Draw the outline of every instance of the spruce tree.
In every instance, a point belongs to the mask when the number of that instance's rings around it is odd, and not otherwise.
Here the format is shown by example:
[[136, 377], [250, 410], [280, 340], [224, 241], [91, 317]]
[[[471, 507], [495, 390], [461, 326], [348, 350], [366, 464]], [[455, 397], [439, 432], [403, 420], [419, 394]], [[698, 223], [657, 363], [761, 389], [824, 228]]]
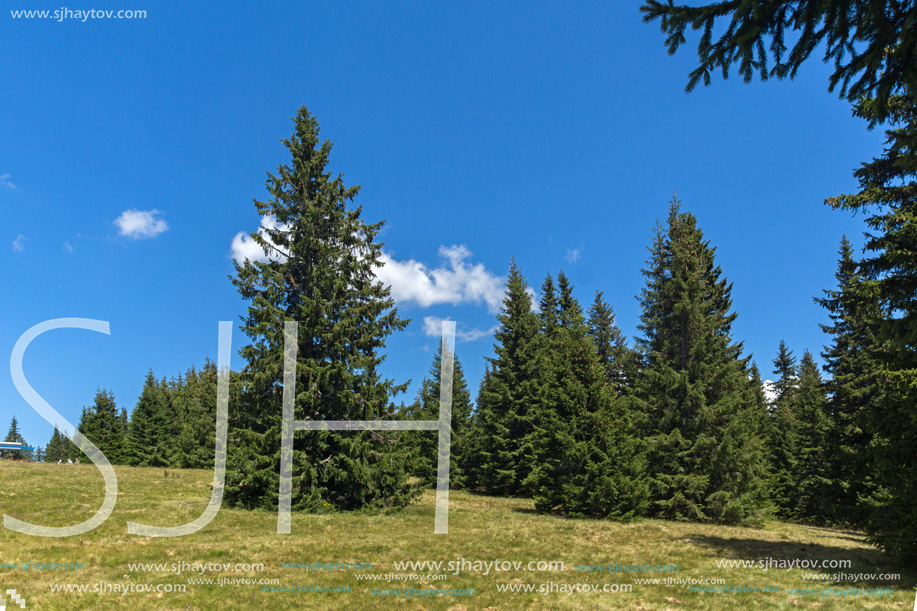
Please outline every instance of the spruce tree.
[[799, 483], [796, 479], [800, 454], [800, 425], [795, 407], [798, 381], [798, 369], [796, 360], [785, 341], [781, 340], [775, 360], [773, 372], [777, 377], [773, 385], [775, 397], [771, 407], [773, 420], [770, 426], [768, 444], [771, 477], [771, 496], [777, 511], [777, 515], [785, 519], [798, 517], [797, 491]]
[[141, 393], [131, 415], [126, 447], [127, 461], [130, 465], [156, 467], [169, 466], [169, 461], [164, 448], [167, 442], [170, 412], [167, 399], [159, 381], [149, 369]]
[[[870, 464], [878, 489], [869, 503], [873, 506], [867, 525], [871, 540], [905, 561], [917, 561], [917, 478], [901, 476], [917, 471], [917, 420], [914, 408], [917, 403], [917, 298], [917, 196], [917, 153], [913, 144], [917, 139], [917, 88], [907, 94], [890, 97], [886, 148], [882, 156], [865, 164], [854, 173], [861, 186], [860, 192], [828, 199], [831, 206], [854, 211], [870, 211], [865, 223], [869, 227], [864, 256], [857, 266], [863, 280], [851, 286], [851, 298], [860, 303], [876, 302], [879, 312], [868, 321], [869, 333], [875, 337], [875, 344], [866, 343], [864, 347], [876, 361], [878, 394], [870, 405], [866, 422], [873, 436], [870, 452]], [[883, 118], [881, 100], [865, 99], [856, 106], [856, 113], [873, 124]]]
[[550, 297], [544, 295], [540, 314], [544, 334], [540, 346], [545, 367], [540, 401], [531, 407], [532, 431], [526, 441], [532, 460], [532, 466], [525, 483], [532, 490], [537, 509], [577, 516], [630, 518], [645, 510], [646, 496], [642, 459], [621, 405], [611, 388], [586, 324], [582, 309], [572, 293], [573, 287], [562, 271], [558, 276], [558, 295], [554, 297], [550, 276], [542, 288], [551, 290]]
[[589, 335], [594, 343], [598, 358], [606, 371], [607, 378], [611, 387], [617, 395], [622, 396], [629, 394], [633, 386], [638, 368], [638, 356], [634, 350], [628, 346], [625, 337], [615, 323], [614, 309], [604, 300], [602, 291], [597, 291], [594, 301], [589, 310], [588, 317]]
[[183, 378], [183, 384], [173, 391], [173, 409], [179, 425], [174, 445], [176, 449], [172, 464], [178, 468], [212, 468], [214, 461], [216, 422], [216, 402], [218, 375], [217, 365], [207, 358], [202, 368], [198, 371], [193, 367], [187, 371]]
[[[541, 287], [542, 293], [538, 315], [540, 331], [538, 350], [540, 385], [538, 400], [530, 403], [528, 413], [531, 429], [522, 441], [530, 463], [524, 485], [533, 494], [537, 508], [541, 511], [564, 511], [572, 492], [567, 488], [578, 466], [571, 460], [575, 451], [574, 427], [583, 425], [582, 421], [573, 424], [574, 416], [596, 409], [596, 405], [587, 403], [597, 400], [584, 385], [582, 375], [590, 373], [588, 355], [576, 341], [581, 331], [585, 337], [585, 329], [580, 311], [572, 312], [563, 310], [574, 307], [580, 309], [570, 295], [559, 294], [549, 273]], [[571, 289], [562, 271], [557, 277], [562, 289]], [[574, 363], [576, 357], [588, 360]], [[592, 379], [584, 383], [589, 386]]]
[[538, 315], [540, 323], [540, 331], [544, 336], [549, 336], [555, 333], [558, 323], [558, 298], [557, 293], [552, 276], [548, 274], [542, 284], [541, 289], [541, 298], [539, 302], [539, 311]]
[[45, 461], [51, 463], [57, 463], [58, 460], [66, 461], [70, 456], [70, 440], [59, 432], [56, 426], [51, 437], [45, 448]]
[[825, 523], [832, 508], [832, 502], [828, 496], [831, 485], [828, 466], [827, 441], [830, 423], [827, 413], [827, 397], [823, 381], [816, 363], [810, 352], [805, 351], [800, 362], [798, 382], [794, 400], [794, 411], [797, 417], [799, 437], [799, 446], [798, 450], [795, 501], [799, 517], [810, 522]]
[[770, 492], [773, 482], [773, 474], [769, 458], [771, 454], [771, 440], [773, 420], [765, 389], [765, 385], [761, 378], [760, 371], [756, 364], [752, 361], [750, 368], [749, 384], [754, 398], [757, 430], [761, 431], [761, 436], [763, 441], [764, 453], [767, 458], [766, 473], [765, 479], [769, 483], [764, 487]]
[[9, 429], [4, 441], [8, 442], [19, 443], [25, 443], [18, 426], [18, 421], [14, 414], [12, 417]]
[[[471, 397], [460, 361], [454, 354], [453, 360], [452, 424], [450, 458], [450, 488], [466, 488], [469, 435], [471, 421], [472, 405]], [[401, 444], [412, 457], [412, 474], [418, 477], [423, 485], [435, 485], [437, 478], [438, 456], [438, 434], [434, 431], [410, 431], [403, 434]], [[412, 420], [439, 420], [442, 349], [440, 345], [435, 355], [429, 371], [429, 378], [424, 378], [416, 400], [406, 411], [406, 418]]]
[[[258, 214], [275, 222], [251, 236], [267, 253], [268, 261], [237, 261], [233, 284], [249, 305], [242, 329], [252, 343], [242, 348], [244, 396], [233, 417], [226, 480], [226, 499], [231, 505], [276, 509], [278, 501], [281, 435], [284, 321], [298, 322], [298, 350], [294, 420], [389, 420], [396, 414], [390, 398], [403, 389], [378, 373], [387, 336], [408, 324], [399, 318], [388, 288], [378, 281], [374, 271], [380, 266], [381, 244], [375, 241], [383, 223], [368, 224], [361, 219], [362, 208], [352, 206], [360, 187], [346, 187], [341, 176], [333, 177], [327, 169], [332, 143], [319, 141], [319, 124], [304, 106], [296, 113], [294, 134], [283, 142], [292, 157], [290, 165], [282, 165], [267, 179], [268, 201], [254, 201]], [[296, 434], [293, 458], [292, 509], [301, 510], [380, 508], [405, 505], [412, 496], [405, 468], [405, 457], [396, 451], [394, 435], [372, 431], [348, 432], [316, 431]]]
[[749, 382], [747, 358], [741, 358], [741, 344], [733, 342], [730, 328], [737, 314], [731, 312], [731, 289], [714, 260], [715, 249], [705, 241], [693, 215], [680, 211], [678, 202], [673, 200], [666, 229], [658, 226], [644, 274], [648, 283], [642, 294], [641, 338], [639, 342], [646, 364], [638, 379], [636, 393], [645, 415], [653, 515], [666, 518], [731, 523], [753, 522], [761, 517], [764, 508], [766, 467], [757, 415], [755, 394]]
[[770, 462], [772, 495], [779, 516], [785, 519], [795, 519], [817, 523], [829, 523], [833, 505], [830, 495], [832, 484], [830, 477], [828, 440], [831, 428], [831, 420], [827, 410], [828, 399], [825, 386], [811, 352], [805, 351], [799, 364], [782, 340], [774, 364], [774, 372], [778, 377], [774, 385], [776, 394], [768, 444]]
[[[721, 71], [725, 79], [734, 65], [746, 83], [757, 76], [763, 81], [773, 78], [793, 78], [816, 49], [824, 49], [823, 61], [832, 63], [834, 70], [829, 79], [830, 92], [840, 85], [840, 95], [853, 103], [865, 97], [875, 97], [877, 117], [882, 121], [890, 112], [891, 96], [904, 92], [917, 92], [917, 65], [912, 54], [917, 38], [913, 25], [917, 20], [917, 9], [912, 2], [863, 2], [855, 0], [774, 0], [767, 2], [756, 0], [734, 0], [702, 3], [693, 6], [664, 0], [645, 0], [640, 8], [646, 22], [658, 20], [670, 55], [687, 42], [686, 29], [703, 30], [697, 45], [698, 67], [691, 72], [687, 90], [692, 90], [698, 83], [711, 84], [711, 73]], [[792, 49], [786, 44], [793, 39]]]
[[[16, 443], [26, 444], [26, 443], [20, 432], [17, 418], [13, 415], [9, 429], [4, 441]], [[0, 453], [0, 458], [24, 458], [28, 459], [31, 455], [31, 451], [11, 451], [5, 450]]]
[[844, 235], [840, 247], [840, 257], [836, 274], [837, 289], [824, 291], [825, 296], [815, 301], [828, 310], [832, 325], [821, 325], [823, 331], [831, 336], [831, 343], [822, 354], [829, 377], [826, 382], [829, 399], [828, 410], [831, 420], [827, 453], [833, 489], [827, 494], [832, 506], [829, 517], [834, 523], [860, 528], [867, 524], [869, 498], [875, 493], [875, 478], [868, 460], [873, 437], [869, 422], [870, 414], [877, 409], [875, 403], [882, 394], [879, 384], [879, 371], [876, 353], [879, 348], [872, 323], [880, 317], [878, 302], [861, 290], [864, 279], [858, 268], [850, 241]]
[[778, 375], [773, 387], [776, 396], [775, 401], [777, 402], [791, 399], [791, 396], [797, 385], [798, 371], [796, 360], [792, 352], [787, 346], [784, 340], [781, 340], [778, 349], [778, 353], [774, 360], [774, 374]]
[[[84, 406], [81, 409], [81, 415], [77, 425], [77, 430], [85, 437], [91, 441], [99, 448], [97, 441], [101, 436], [97, 431], [95, 427], [95, 420], [91, 411], [88, 407]], [[84, 461], [88, 459], [85, 453], [69, 438], [71, 442], [68, 446], [68, 454], [67, 458], [71, 460], [79, 460]]]
[[[84, 408], [79, 427], [80, 432], [96, 445], [105, 455], [112, 464], [125, 464], [125, 444], [123, 424], [113, 395], [109, 390], [99, 389], [96, 394], [91, 408]], [[72, 443], [74, 457], [85, 461], [89, 459]]]
[[532, 458], [525, 440], [532, 432], [530, 409], [540, 401], [541, 386], [544, 375], [542, 353], [539, 347], [539, 319], [532, 310], [532, 302], [527, 290], [527, 283], [514, 260], [510, 266], [501, 313], [498, 317], [500, 325], [495, 334], [495, 357], [488, 358], [489, 372], [482, 383], [476, 414], [476, 428], [475, 485], [492, 494], [515, 496], [523, 496], [529, 493], [524, 483], [531, 469]]
[[482, 439], [485, 428], [483, 423], [484, 403], [484, 390], [491, 385], [490, 379], [491, 375], [489, 363], [485, 362], [485, 366], [474, 404], [475, 406], [469, 421], [469, 429], [467, 437], [465, 467], [465, 487], [471, 489], [483, 489], [483, 475], [485, 468], [485, 457]]
[[61, 456], [57, 448], [59, 445], [59, 441], [60, 435], [56, 427], [55, 427], [50, 438], [45, 447], [45, 462], [52, 462], [56, 463]]

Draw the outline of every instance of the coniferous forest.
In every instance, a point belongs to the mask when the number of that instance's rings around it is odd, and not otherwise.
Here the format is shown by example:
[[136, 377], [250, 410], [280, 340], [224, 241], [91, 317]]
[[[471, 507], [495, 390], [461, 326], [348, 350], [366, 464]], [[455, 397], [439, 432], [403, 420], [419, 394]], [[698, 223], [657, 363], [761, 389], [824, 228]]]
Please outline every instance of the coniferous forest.
[[[561, 270], [547, 275], [534, 293], [518, 264], [510, 262], [492, 353], [473, 399], [471, 381], [465, 379], [459, 354], [454, 355], [451, 486], [491, 495], [533, 498], [538, 511], [562, 516], [621, 519], [645, 517], [755, 526], [769, 518], [867, 529], [874, 541], [893, 553], [909, 556], [917, 550], [901, 529], [916, 509], [907, 493], [913, 481], [896, 468], [912, 449], [887, 418], [906, 401], [887, 360], [900, 313], [865, 287], [885, 280], [874, 259], [857, 260], [846, 237], [839, 245], [836, 283], [816, 299], [828, 313], [822, 369], [805, 348], [800, 356], [781, 341], [771, 363], [752, 363], [730, 329], [739, 313], [732, 308], [731, 285], [696, 217], [673, 198], [666, 217], [649, 235], [638, 339], [629, 343], [616, 324], [614, 310], [599, 291], [583, 307], [572, 280]], [[233, 281], [249, 308], [242, 327], [252, 342], [240, 351], [248, 364], [232, 375], [227, 503], [246, 508], [276, 509], [279, 484], [282, 320], [300, 322], [296, 420], [435, 420], [439, 411], [441, 351], [437, 351], [413, 403], [394, 403], [399, 386], [379, 373], [387, 336], [405, 326], [387, 290], [374, 277], [381, 223], [367, 225], [352, 202], [358, 192], [328, 170], [331, 144], [320, 140], [318, 122], [304, 106], [295, 119], [295, 133], [285, 142], [293, 159], [268, 180], [272, 199], [255, 205], [280, 221], [277, 228], [253, 235], [271, 256], [268, 261], [239, 264]], [[292, 507], [307, 511], [399, 508], [436, 480], [436, 436], [426, 431], [364, 432], [349, 434], [322, 432], [296, 437]], [[84, 408], [79, 427], [115, 464], [175, 468], [209, 468], [213, 465], [217, 370], [210, 360], [168, 380], [148, 371], [129, 418], [109, 391], [99, 389], [92, 405]], [[45, 461], [83, 457], [65, 435], [55, 431], [44, 452]]]
[[[698, 66], [688, 77], [688, 90], [736, 67], [745, 80], [792, 77], [820, 43], [836, 69], [830, 81], [868, 126], [887, 129], [885, 152], [854, 171], [860, 191], [826, 198], [834, 214], [863, 213], [868, 227], [864, 251], [857, 253], [846, 236], [839, 242], [834, 286], [813, 287], [811, 297], [824, 309], [823, 346], [794, 346], [780, 340], [763, 360], [753, 361], [732, 329], [737, 318], [730, 280], [689, 201], [660, 201], [657, 227], [647, 229], [637, 338], [626, 338], [603, 292], [584, 296], [563, 269], [528, 271], [508, 260], [503, 298], [483, 379], [466, 379], [460, 354], [435, 353], [412, 402], [398, 398], [409, 383], [384, 377], [386, 341], [407, 327], [388, 288], [378, 280], [383, 222], [365, 221], [357, 186], [347, 184], [332, 162], [332, 143], [320, 136], [319, 120], [303, 105], [284, 144], [289, 155], [267, 179], [267, 197], [254, 203], [258, 214], [275, 220], [250, 236], [268, 257], [236, 263], [231, 281], [244, 304], [242, 370], [232, 373], [225, 503], [236, 508], [277, 511], [280, 478], [285, 321], [298, 321], [295, 420], [434, 420], [438, 415], [443, 356], [453, 357], [451, 487], [481, 494], [532, 499], [538, 512], [564, 517], [628, 520], [647, 518], [756, 527], [774, 519], [863, 530], [883, 551], [912, 563], [917, 559], [917, 70], [913, 54], [917, 10], [904, 3], [719, 2], [690, 7], [649, 0], [641, 7], [646, 21], [660, 25], [670, 54], [697, 35]], [[308, 431], [294, 436], [293, 511], [388, 511], [406, 507], [437, 480], [437, 437], [432, 431]], [[148, 370], [139, 397], [116, 397], [102, 387], [81, 414], [78, 428], [117, 465], [174, 468], [211, 468], [214, 461], [217, 366], [209, 360], [171, 378]], [[36, 457], [48, 462], [86, 457], [57, 429]], [[14, 418], [6, 440], [23, 441]]]

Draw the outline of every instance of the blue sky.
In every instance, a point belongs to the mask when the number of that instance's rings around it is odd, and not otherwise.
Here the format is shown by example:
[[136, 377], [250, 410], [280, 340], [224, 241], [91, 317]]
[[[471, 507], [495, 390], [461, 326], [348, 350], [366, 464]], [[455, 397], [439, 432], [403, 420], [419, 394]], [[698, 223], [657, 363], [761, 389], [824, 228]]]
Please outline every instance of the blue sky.
[[[265, 197], [265, 172], [289, 160], [279, 140], [290, 135], [295, 111], [306, 103], [335, 145], [330, 167], [361, 188], [364, 219], [388, 221], [382, 233], [400, 313], [413, 323], [389, 342], [385, 373], [399, 380], [414, 379], [409, 401], [430, 363], [435, 340], [425, 333], [425, 320], [457, 319], [461, 336], [457, 349], [474, 390], [492, 349], [493, 305], [512, 256], [536, 289], [548, 272], [566, 271], [585, 305], [602, 289], [629, 337], [637, 334], [641, 272], [655, 219], [665, 217], [673, 191], [695, 215], [734, 288], [735, 335], [767, 373], [779, 341], [818, 353], [825, 340], [817, 324], [828, 320], [811, 298], [832, 285], [841, 234], [862, 245], [863, 219], [828, 209], [823, 198], [856, 188], [850, 171], [881, 150], [882, 132], [868, 132], [846, 103], [827, 91], [828, 67], [810, 62], [795, 81], [743, 84], [737, 76], [685, 95], [697, 37], [674, 57], [667, 56], [658, 26], [641, 23], [637, 2], [585, 3], [574, 8], [553, 3], [277, 3], [270, 7], [238, 2], [95, 1], [90, 9], [146, 9], [146, 19], [13, 19], [8, 9], [59, 9], [24, 0], [0, 13], [2, 100], [0, 104], [0, 281], [0, 352], [8, 355], [19, 336], [33, 325], [53, 318], [78, 317], [110, 321], [111, 336], [76, 330], [51, 331], [34, 341], [25, 356], [25, 374], [37, 392], [74, 424], [99, 387], [111, 388], [121, 406], [134, 407], [147, 368], [170, 377], [216, 353], [218, 320], [237, 320], [246, 308], [231, 284], [233, 246], [260, 225], [251, 199]], [[52, 429], [24, 402], [6, 372], [0, 376], [0, 436], [14, 412], [32, 444], [46, 444]], [[245, 340], [235, 331], [234, 352]]]

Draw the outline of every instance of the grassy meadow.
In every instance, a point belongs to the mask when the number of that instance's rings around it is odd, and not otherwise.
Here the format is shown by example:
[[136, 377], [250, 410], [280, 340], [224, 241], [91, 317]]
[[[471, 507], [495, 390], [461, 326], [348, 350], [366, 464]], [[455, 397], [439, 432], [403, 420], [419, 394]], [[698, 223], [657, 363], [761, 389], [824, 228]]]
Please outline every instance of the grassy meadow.
[[[890, 561], [863, 541], [862, 533], [773, 522], [759, 529], [644, 520], [632, 523], [566, 519], [535, 514], [530, 500], [485, 497], [452, 490], [449, 535], [433, 535], [434, 496], [431, 491], [405, 510], [385, 515], [349, 514], [293, 515], [292, 535], [276, 535], [277, 514], [222, 509], [210, 525], [195, 534], [178, 538], [146, 538], [127, 534], [126, 521], [165, 526], [185, 524], [199, 516], [210, 498], [212, 471], [117, 467], [119, 488], [117, 508], [105, 524], [88, 534], [66, 538], [31, 537], [0, 528], [0, 595], [13, 588], [25, 599], [27, 609], [422, 609], [481, 610], [552, 609], [564, 610], [791, 609], [912, 609], [917, 574]], [[61, 526], [83, 522], [100, 507], [104, 490], [101, 475], [92, 465], [63, 466], [0, 461], [0, 512], [38, 525]], [[564, 561], [564, 570], [446, 571], [397, 570], [394, 562], [461, 559], [470, 561]], [[718, 568], [718, 559], [770, 559], [851, 560], [851, 567], [842, 569]], [[770, 592], [692, 592], [687, 585], [633, 584], [633, 579], [720, 579], [731, 588], [781, 588]], [[583, 572], [573, 565], [679, 565], [676, 573]], [[263, 571], [171, 571], [171, 564], [264, 564]], [[839, 573], [855, 574], [900, 573], [899, 580], [804, 580], [804, 573]], [[418, 590], [447, 589], [474, 590], [474, 595], [374, 595], [371, 590], [413, 588]], [[129, 585], [185, 586], [185, 592], [117, 592]], [[313, 570], [307, 565], [314, 563], [371, 563], [373, 568]], [[417, 580], [367, 581], [356, 576], [417, 573]], [[631, 584], [630, 592], [590, 592], [588, 585]], [[80, 563], [82, 568], [21, 568], [25, 565]], [[86, 592], [51, 591], [65, 584], [89, 584]], [[858, 589], [891, 588], [891, 595], [851, 594]], [[133, 563], [163, 564], [162, 570], [129, 570]], [[533, 592], [499, 591], [508, 586], [535, 585]], [[348, 591], [303, 591], [315, 586], [352, 588]], [[822, 594], [794, 594], [790, 589], [822, 590]], [[94, 583], [110, 590], [99, 594], [90, 591]], [[283, 564], [303, 564], [306, 568], [283, 568]], [[188, 583], [198, 579], [213, 579], [211, 583]], [[542, 587], [559, 591], [541, 594]]]

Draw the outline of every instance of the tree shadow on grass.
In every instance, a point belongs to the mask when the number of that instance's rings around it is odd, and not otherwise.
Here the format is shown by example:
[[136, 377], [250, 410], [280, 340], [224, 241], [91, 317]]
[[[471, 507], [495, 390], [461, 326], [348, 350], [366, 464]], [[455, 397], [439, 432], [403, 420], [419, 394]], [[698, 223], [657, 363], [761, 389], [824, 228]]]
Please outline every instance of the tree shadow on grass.
[[868, 545], [865, 535], [861, 532], [850, 530], [820, 526], [807, 526], [810, 529], [821, 533], [814, 536], [820, 539], [830, 539], [851, 541], [862, 544]]
[[[850, 560], [850, 566], [830, 568], [812, 566], [791, 569], [797, 574], [810, 573], [839, 574], [842, 578], [835, 582], [811, 581], [812, 587], [832, 585], [867, 588], [890, 588], [894, 590], [911, 590], [917, 583], [917, 573], [895, 561], [876, 548], [853, 548], [796, 541], [773, 541], [761, 539], [729, 538], [704, 535], [690, 535], [684, 540], [717, 551], [722, 559], [738, 559], [764, 561], [815, 561]], [[852, 531], [839, 531], [828, 529], [815, 529], [830, 533], [845, 533], [840, 536], [820, 535], [825, 538], [839, 538], [864, 543], [863, 537]], [[872, 579], [856, 579], [857, 574], [890, 574], [900, 574], [900, 580]], [[787, 569], [772, 565], [767, 571], [781, 571]], [[756, 568], [747, 570], [763, 571], [764, 567]]]

